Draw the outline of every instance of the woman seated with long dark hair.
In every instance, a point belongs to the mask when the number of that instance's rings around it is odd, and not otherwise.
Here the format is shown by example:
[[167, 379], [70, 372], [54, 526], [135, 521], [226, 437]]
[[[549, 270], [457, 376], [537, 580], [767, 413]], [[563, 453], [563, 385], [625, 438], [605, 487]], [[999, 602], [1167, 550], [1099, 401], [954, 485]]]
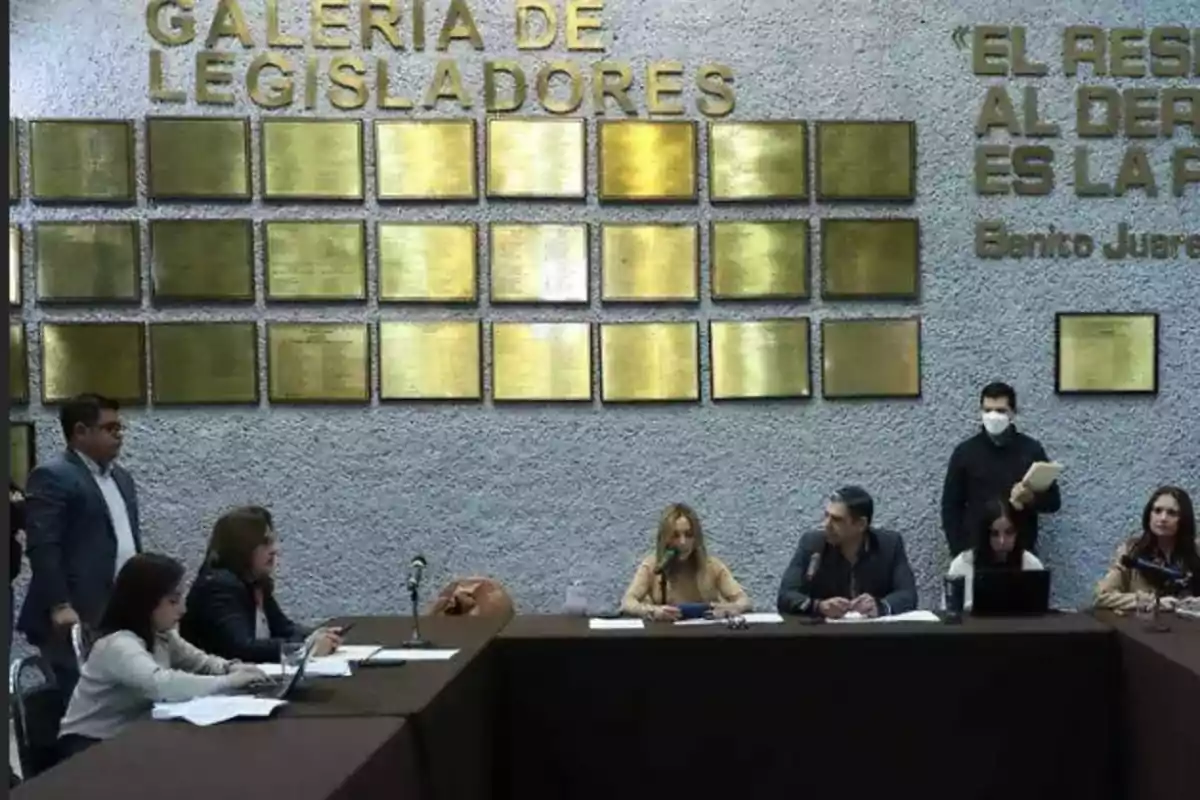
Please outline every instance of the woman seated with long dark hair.
[[973, 579], [977, 570], [1004, 569], [1031, 571], [1044, 569], [1042, 562], [1035, 556], [1023, 548], [1019, 540], [1015, 510], [1007, 500], [998, 499], [985, 504], [976, 530], [973, 548], [959, 554], [951, 563], [947, 573], [949, 577], [964, 577], [964, 609], [970, 609], [973, 605]]
[[65, 758], [95, 743], [116, 736], [135, 721], [149, 716], [155, 702], [178, 702], [244, 687], [267, 677], [252, 665], [237, 664], [201, 651], [184, 640], [175, 629], [183, 612], [180, 584], [185, 574], [183, 566], [169, 557], [151, 553], [133, 555], [119, 570], [109, 602], [98, 627], [99, 639], [92, 646], [60, 727], [60, 747]]
[[[1136, 610], [1141, 602], [1149, 602], [1156, 594], [1161, 597], [1163, 607], [1170, 611], [1177, 603], [1177, 597], [1200, 596], [1200, 559], [1193, 504], [1187, 492], [1175, 486], [1164, 486], [1155, 490], [1142, 512], [1141, 532], [1129, 538], [1118, 547], [1113, 562], [1096, 587], [1095, 608], [1122, 611]], [[1173, 580], [1158, 570], [1135, 566], [1137, 561], [1181, 574], [1183, 580]]]
[[281, 659], [281, 647], [284, 643], [314, 641], [313, 656], [331, 654], [342, 642], [334, 629], [319, 629], [310, 633], [287, 617], [275, 599], [274, 573], [279, 549], [270, 511], [257, 505], [235, 509], [223, 515], [214, 525], [204, 564], [188, 595], [186, 613], [181, 624], [182, 635], [199, 646], [222, 657], [254, 663], [278, 663]]

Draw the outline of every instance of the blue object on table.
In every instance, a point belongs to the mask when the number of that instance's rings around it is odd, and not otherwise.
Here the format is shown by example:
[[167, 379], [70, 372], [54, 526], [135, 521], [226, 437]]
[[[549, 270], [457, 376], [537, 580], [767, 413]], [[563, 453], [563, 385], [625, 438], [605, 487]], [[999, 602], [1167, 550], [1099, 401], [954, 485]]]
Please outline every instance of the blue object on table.
[[677, 606], [681, 613], [682, 619], [690, 619], [703, 618], [711, 609], [711, 604], [705, 603], [682, 603]]

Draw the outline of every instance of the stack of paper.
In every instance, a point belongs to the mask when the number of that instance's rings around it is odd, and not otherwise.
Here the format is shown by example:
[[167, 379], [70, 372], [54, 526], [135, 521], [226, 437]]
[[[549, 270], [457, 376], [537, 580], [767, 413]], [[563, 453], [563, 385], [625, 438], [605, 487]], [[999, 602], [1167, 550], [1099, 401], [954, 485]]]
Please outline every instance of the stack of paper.
[[342, 645], [332, 654], [331, 658], [339, 658], [351, 663], [357, 663], [365, 661], [378, 652], [383, 649], [381, 645]]
[[366, 664], [375, 665], [396, 664], [412, 661], [446, 661], [451, 659], [460, 651], [456, 649], [408, 648], [399, 648], [397, 649], [381, 649], [377, 651], [362, 663]]
[[830, 623], [883, 623], [906, 622], [927, 622], [938, 623], [942, 620], [931, 611], [921, 610], [917, 610], [894, 615], [877, 617], [865, 617], [856, 612], [849, 612], [845, 617], [838, 619], [826, 619]]
[[645, 626], [643, 620], [636, 618], [618, 618], [614, 619], [602, 618], [593, 618], [589, 620], [589, 630], [629, 630], [644, 629]]
[[261, 698], [243, 695], [216, 695], [192, 699], [188, 701], [169, 703], [155, 703], [152, 712], [152, 719], [160, 720], [182, 719], [198, 726], [208, 726], [241, 717], [264, 718], [268, 717], [286, 701], [275, 699]]
[[[305, 666], [305, 677], [321, 677], [325, 678], [348, 677], [352, 675], [350, 661], [334, 656], [310, 658]], [[280, 678], [284, 676], [282, 665], [278, 663], [274, 664], [262, 664], [256, 665], [263, 673], [272, 678]]]

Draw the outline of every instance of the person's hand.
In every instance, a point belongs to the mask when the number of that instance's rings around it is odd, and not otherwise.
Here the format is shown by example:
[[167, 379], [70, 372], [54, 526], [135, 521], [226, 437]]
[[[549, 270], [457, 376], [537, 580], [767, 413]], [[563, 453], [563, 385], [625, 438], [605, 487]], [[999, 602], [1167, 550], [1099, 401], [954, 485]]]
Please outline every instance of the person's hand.
[[27, 548], [27, 536], [25, 530], [18, 530], [14, 535], [20, 546], [23, 553]]
[[231, 674], [235, 672], [257, 670], [261, 671], [257, 665], [244, 662], [237, 660], [228, 661], [228, 673]]
[[1165, 611], [1174, 612], [1179, 604], [1179, 598], [1172, 596], [1165, 596], [1160, 598], [1160, 608]]
[[680, 609], [674, 606], [666, 605], [654, 606], [649, 610], [649, 615], [652, 620], [661, 621], [672, 621], [680, 619], [682, 615]]
[[341, 637], [335, 629], [327, 628], [322, 628], [317, 631], [315, 635], [312, 656], [317, 657], [328, 656], [335, 652], [342, 643]]
[[851, 601], [851, 610], [857, 611], [865, 617], [874, 618], [879, 616], [879, 610], [875, 600], [870, 594], [863, 594]]
[[265, 682], [269, 680], [266, 674], [262, 670], [255, 666], [243, 665], [244, 668], [239, 668], [229, 674], [230, 682], [234, 688], [244, 688], [253, 684]]
[[58, 628], [68, 628], [80, 622], [78, 615], [70, 604], [56, 607], [52, 612], [51, 616], [53, 625]]
[[845, 598], [837, 597], [826, 599], [818, 602], [817, 608], [820, 614], [827, 618], [839, 619], [845, 615], [851, 608], [851, 601]]
[[1010, 493], [1010, 503], [1018, 510], [1022, 509], [1034, 500], [1035, 494], [1030, 486], [1023, 481], [1014, 485]]

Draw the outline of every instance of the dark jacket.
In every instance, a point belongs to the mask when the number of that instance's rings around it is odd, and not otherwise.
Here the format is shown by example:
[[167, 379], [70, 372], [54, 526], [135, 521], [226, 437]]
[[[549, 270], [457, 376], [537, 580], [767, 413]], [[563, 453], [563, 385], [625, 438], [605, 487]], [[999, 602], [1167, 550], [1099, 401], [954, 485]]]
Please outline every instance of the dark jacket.
[[283, 613], [273, 595], [268, 592], [262, 604], [272, 638], [263, 640], [256, 639], [256, 606], [254, 588], [230, 570], [205, 567], [200, 572], [187, 597], [185, 614], [180, 624], [180, 632], [183, 638], [202, 650], [227, 659], [253, 663], [279, 663], [282, 643], [303, 640], [309, 632], [296, 624]]
[[[105, 499], [93, 476], [78, 455], [68, 450], [31, 471], [27, 481], [25, 511], [28, 556], [32, 570], [30, 585], [18, 621], [18, 628], [35, 647], [49, 640], [51, 633], [51, 610], [68, 602], [86, 625], [96, 626], [108, 601], [115, 575], [117, 551], [116, 535]], [[112, 475], [125, 502], [136, 549], [141, 552], [136, 488], [130, 473], [114, 464]]]
[[[1001, 437], [994, 438], [981, 429], [978, 434], [960, 443], [952, 453], [947, 469], [942, 496], [942, 526], [952, 557], [973, 547], [983, 508], [989, 501], [1009, 499], [1013, 485], [1022, 480], [1033, 462], [1050, 460], [1040, 442], [1010, 427]], [[1036, 495], [1032, 505], [1018, 513], [1017, 526], [1023, 547], [1035, 553], [1038, 537], [1038, 513], [1055, 513], [1062, 506], [1059, 488], [1056, 482], [1045, 492]]]
[[[22, 548], [17, 536], [18, 532], [25, 529], [25, 503], [23, 496], [16, 484], [10, 480], [10, 494], [9, 498], [10, 512], [10, 585], [19, 576], [21, 569], [21, 562], [23, 554]], [[13, 494], [21, 494], [21, 499], [13, 501]]]
[[[874, 597], [881, 616], [904, 613], [917, 607], [917, 593], [915, 579], [900, 535], [886, 530], [869, 529], [856, 562], [851, 564], [837, 547], [827, 542], [823, 530], [812, 531], [804, 534], [792, 559], [782, 578], [777, 600], [777, 610], [782, 614], [817, 615], [816, 602], [835, 597], [853, 599], [862, 593]], [[811, 581], [809, 576], [812, 557], [820, 554]]]

